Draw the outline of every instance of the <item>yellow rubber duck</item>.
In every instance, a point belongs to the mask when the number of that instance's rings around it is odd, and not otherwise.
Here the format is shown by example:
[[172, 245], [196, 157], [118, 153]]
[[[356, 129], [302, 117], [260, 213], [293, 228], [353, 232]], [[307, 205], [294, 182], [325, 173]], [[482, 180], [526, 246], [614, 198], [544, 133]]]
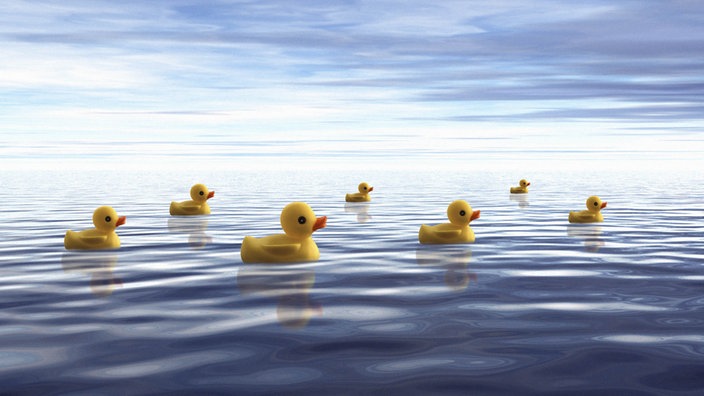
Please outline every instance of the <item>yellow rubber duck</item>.
[[205, 185], [200, 183], [192, 186], [190, 192], [191, 200], [180, 202], [171, 202], [170, 209], [170, 215], [207, 215], [211, 213], [209, 205], [207, 204], [207, 200], [213, 197], [215, 192], [213, 191], [209, 191]]
[[363, 182], [358, 185], [359, 193], [348, 193], [345, 198], [346, 202], [366, 202], [371, 201], [371, 197], [370, 197], [369, 193], [373, 191], [373, 187], [369, 186], [367, 182]]
[[524, 193], [528, 193], [528, 188], [526, 187], [530, 186], [530, 182], [529, 182], [525, 179], [521, 179], [519, 182], [519, 186], [517, 187], [511, 187], [510, 189], [510, 193], [519, 194]]
[[318, 247], [312, 238], [312, 233], [317, 230], [326, 226], [327, 217], [317, 217], [309, 205], [303, 202], [293, 202], [285, 206], [281, 213], [280, 222], [285, 234], [277, 234], [259, 238], [255, 238], [251, 236], [245, 236], [241, 248], [241, 257], [243, 262], [277, 263], [311, 261], [319, 260], [320, 255]]
[[470, 205], [464, 200], [455, 200], [448, 206], [447, 213], [450, 223], [446, 223], [430, 226], [424, 224], [420, 226], [419, 235], [419, 242], [422, 244], [447, 244], [470, 243], [475, 242], [475, 235], [469, 225], [470, 222], [480, 217], [480, 210], [473, 211]]
[[68, 230], [65, 235], [64, 242], [65, 249], [97, 250], [98, 249], [116, 249], [120, 247], [120, 240], [115, 231], [116, 228], [124, 224], [126, 220], [125, 216], [119, 217], [114, 209], [109, 206], [101, 206], [94, 211], [93, 218], [93, 223], [96, 228], [75, 232], [77, 231]]
[[602, 202], [598, 196], [590, 196], [586, 202], [587, 210], [579, 211], [570, 211], [568, 219], [570, 223], [584, 223], [603, 222], [603, 216], [600, 211], [607, 206], [607, 202]]

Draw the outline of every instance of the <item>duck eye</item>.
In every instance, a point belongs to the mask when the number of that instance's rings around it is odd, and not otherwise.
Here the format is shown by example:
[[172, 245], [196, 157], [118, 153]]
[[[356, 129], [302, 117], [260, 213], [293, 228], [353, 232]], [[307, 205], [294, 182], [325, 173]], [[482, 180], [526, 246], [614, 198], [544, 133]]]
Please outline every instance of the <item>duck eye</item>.
[[304, 216], [300, 216], [298, 219], [298, 223], [301, 224], [305, 224], [306, 222], [306, 218]]
[[199, 195], [203, 196], [205, 194], [203, 193], [205, 192], [201, 191], [200, 190]]
[[463, 210], [462, 210], [459, 212], [460, 216], [465, 216], [466, 214], [467, 213]]
[[366, 185], [365, 187], [363, 187], [364, 190], [368, 190], [367, 189]]
[[598, 203], [595, 201], [593, 204], [595, 207], [598, 206]]
[[109, 223], [110, 221], [111, 223], [111, 218], [110, 216], [106, 216], [105, 219], [105, 221]]

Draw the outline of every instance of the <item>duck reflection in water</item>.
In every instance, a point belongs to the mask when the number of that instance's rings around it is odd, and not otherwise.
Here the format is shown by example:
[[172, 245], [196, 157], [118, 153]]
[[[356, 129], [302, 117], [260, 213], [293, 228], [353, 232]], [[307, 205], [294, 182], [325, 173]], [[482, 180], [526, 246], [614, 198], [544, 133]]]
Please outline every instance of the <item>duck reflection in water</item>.
[[115, 275], [114, 270], [117, 265], [118, 257], [116, 253], [80, 252], [73, 252], [71, 253], [65, 253], [62, 257], [62, 265], [64, 272], [71, 273], [82, 273], [90, 276], [89, 284], [91, 292], [97, 297], [105, 298], [111, 295], [117, 287], [122, 287], [123, 283], [121, 279]]
[[444, 282], [450, 290], [457, 291], [461, 291], [466, 289], [471, 281], [477, 282], [478, 276], [474, 273], [469, 271], [468, 267], [472, 254], [472, 250], [468, 248], [456, 249], [432, 246], [432, 248], [420, 248], [416, 250], [416, 259], [419, 266], [433, 266], [443, 268], [446, 270], [444, 277]]
[[207, 244], [212, 243], [212, 237], [206, 233], [208, 226], [208, 220], [203, 217], [173, 217], [168, 220], [168, 226], [169, 232], [176, 234], [188, 234], [188, 245], [193, 249], [203, 249]]
[[263, 296], [275, 299], [277, 303], [276, 315], [278, 321], [283, 327], [291, 329], [301, 329], [307, 326], [314, 316], [322, 316], [323, 309], [320, 304], [310, 299], [310, 294], [315, 282], [315, 271], [311, 269], [299, 268], [295, 266], [273, 266], [265, 264], [246, 264], [238, 268], [237, 283], [242, 295], [250, 295]]
[[510, 194], [510, 200], [517, 203], [519, 208], [526, 208], [530, 205], [529, 204], [528, 194]]
[[585, 251], [590, 252], [597, 252], [605, 245], [605, 241], [601, 238], [602, 232], [602, 226], [594, 224], [569, 224], [567, 227], [567, 234], [569, 237], [581, 239], [584, 245]]
[[372, 218], [371, 214], [369, 214], [369, 209], [370, 203], [355, 203], [345, 202], [345, 213], [353, 213], [357, 215], [357, 223], [365, 223], [371, 220]]

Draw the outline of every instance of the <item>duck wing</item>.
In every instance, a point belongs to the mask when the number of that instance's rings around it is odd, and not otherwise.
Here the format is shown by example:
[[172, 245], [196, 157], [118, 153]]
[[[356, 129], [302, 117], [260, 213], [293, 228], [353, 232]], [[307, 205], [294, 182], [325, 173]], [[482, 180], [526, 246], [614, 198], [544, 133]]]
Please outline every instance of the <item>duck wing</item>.
[[271, 254], [278, 255], [288, 255], [292, 254], [296, 252], [300, 249], [301, 245], [300, 243], [271, 243], [267, 244], [262, 244], [262, 249], [266, 251]]
[[461, 234], [462, 230], [460, 229], [438, 229], [434, 230], [434, 232], [438, 237], [443, 238], [450, 238], [457, 237]]
[[193, 203], [187, 203], [179, 205], [184, 212], [191, 213], [195, 213], [199, 211], [202, 205]]

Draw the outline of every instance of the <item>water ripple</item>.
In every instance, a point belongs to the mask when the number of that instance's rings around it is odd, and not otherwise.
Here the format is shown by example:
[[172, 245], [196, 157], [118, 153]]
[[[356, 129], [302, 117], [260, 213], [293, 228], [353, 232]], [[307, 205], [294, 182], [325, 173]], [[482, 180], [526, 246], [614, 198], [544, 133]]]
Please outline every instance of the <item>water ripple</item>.
[[[695, 394], [704, 387], [702, 327], [704, 242], [704, 191], [670, 188], [682, 174], [664, 178], [648, 174], [648, 189], [631, 184], [639, 175], [615, 174], [605, 178], [555, 172], [531, 176], [533, 190], [519, 199], [506, 191], [517, 175], [498, 173], [371, 172], [362, 176], [375, 186], [372, 203], [348, 205], [342, 198], [362, 180], [356, 172], [250, 174], [236, 171], [183, 174], [102, 173], [0, 173], [7, 188], [0, 193], [5, 206], [0, 208], [0, 368], [3, 392], [25, 394], [76, 393], [273, 393], [373, 393], [383, 389], [392, 393], [415, 393], [550, 394], [607, 393], [618, 394]], [[322, 254], [319, 262], [287, 265], [253, 265], [241, 263], [239, 252], [243, 236], [280, 232], [279, 211], [292, 200], [306, 200], [319, 215], [328, 215], [328, 226], [313, 234]], [[93, 208], [108, 203], [127, 216], [127, 223], [118, 229], [123, 248], [109, 252], [67, 252], [61, 242], [66, 229], [89, 228]], [[420, 224], [445, 222], [447, 204], [461, 197], [483, 213], [472, 225], [478, 240], [469, 246], [422, 246], [416, 238]], [[185, 198], [187, 187], [198, 180], [217, 190], [209, 217], [173, 218], [168, 215], [168, 202]], [[595, 191], [608, 201], [604, 224], [569, 225], [565, 215], [584, 206], [585, 191]], [[7, 191], [26, 191], [22, 202]], [[686, 188], [700, 176], [687, 174]]]

